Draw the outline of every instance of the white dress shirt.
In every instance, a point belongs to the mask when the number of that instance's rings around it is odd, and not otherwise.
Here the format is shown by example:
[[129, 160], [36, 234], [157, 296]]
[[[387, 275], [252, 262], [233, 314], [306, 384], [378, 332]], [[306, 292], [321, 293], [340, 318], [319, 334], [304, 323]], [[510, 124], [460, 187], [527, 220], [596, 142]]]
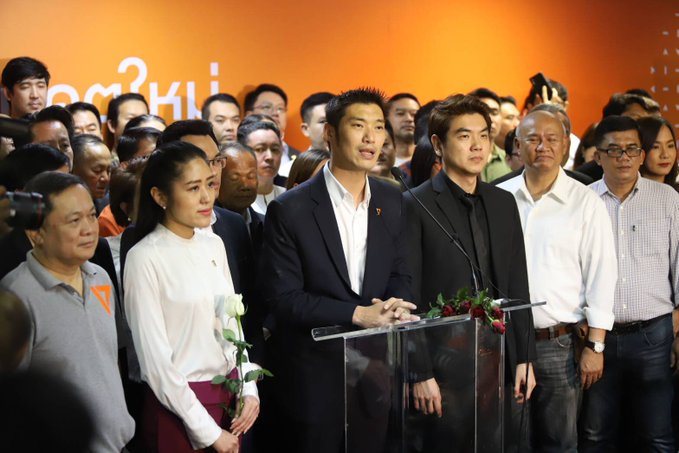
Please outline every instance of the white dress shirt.
[[260, 213], [258, 214], [266, 215], [266, 211], [269, 203], [286, 191], [285, 188], [277, 185], [273, 185], [273, 189], [270, 193], [266, 194], [257, 194], [256, 198], [251, 206], [255, 212]]
[[[222, 240], [210, 231], [196, 229], [192, 239], [180, 238], [161, 224], [144, 238], [128, 252], [124, 277], [126, 314], [132, 333], [141, 368], [142, 379], [147, 382], [160, 402], [182, 420], [193, 448], [204, 448], [213, 444], [221, 434], [221, 429], [208, 413], [190, 388], [188, 382], [210, 381], [215, 375], [224, 375], [236, 367], [236, 347], [222, 338], [222, 328], [228, 328], [237, 333], [238, 329], [234, 319], [226, 316], [219, 297], [235, 293]], [[257, 396], [256, 383], [250, 382], [244, 386], [244, 395]], [[250, 363], [245, 363], [243, 373], [258, 367]]]
[[369, 182], [366, 175], [364, 199], [356, 208], [353, 195], [345, 189], [342, 185], [334, 176], [326, 163], [323, 169], [323, 173], [338, 227], [352, 290], [357, 294], [361, 296], [366, 260], [368, 224], [368, 209], [371, 195]]
[[545, 328], [561, 323], [576, 323], [586, 317], [590, 327], [611, 330], [614, 321], [613, 310], [614, 296], [617, 277], [617, 264], [610, 220], [605, 206], [601, 199], [587, 187], [567, 176], [563, 170], [559, 168], [559, 174], [551, 189], [535, 202], [527, 189], [523, 173], [497, 186], [514, 194], [520, 214], [524, 235], [531, 302], [546, 301], [547, 305], [533, 308], [535, 328]]

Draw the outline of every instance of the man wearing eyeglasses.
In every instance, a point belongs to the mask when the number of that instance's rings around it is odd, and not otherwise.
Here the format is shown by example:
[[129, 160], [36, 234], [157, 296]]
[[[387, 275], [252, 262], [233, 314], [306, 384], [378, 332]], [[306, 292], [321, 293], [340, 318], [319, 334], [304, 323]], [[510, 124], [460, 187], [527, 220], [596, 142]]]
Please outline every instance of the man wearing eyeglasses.
[[[546, 301], [546, 305], [533, 308], [536, 347], [538, 358], [534, 365], [537, 385], [529, 405], [532, 447], [537, 451], [577, 452], [577, 418], [581, 387], [587, 389], [604, 374], [603, 348], [606, 331], [613, 327], [613, 302], [617, 273], [614, 242], [610, 233], [611, 223], [604, 204], [591, 190], [566, 175], [560, 164], [568, 149], [566, 131], [562, 122], [550, 112], [534, 111], [524, 117], [517, 129], [514, 145], [525, 165], [523, 173], [497, 186], [514, 194], [520, 214], [525, 242], [531, 302]], [[584, 321], [589, 323], [588, 347], [583, 352], [576, 366], [576, 325]]]
[[[272, 117], [276, 123], [281, 135], [282, 144], [281, 163], [279, 171], [279, 175], [287, 178], [292, 161], [300, 154], [300, 151], [290, 146], [284, 141], [285, 131], [287, 124], [287, 113], [288, 99], [287, 95], [279, 86], [271, 84], [260, 84], [253, 90], [246, 95], [244, 100], [245, 116], [255, 113], [268, 115]], [[284, 186], [284, 181], [277, 180], [276, 184]]]
[[677, 330], [679, 282], [679, 195], [671, 187], [641, 177], [638, 171], [646, 156], [640, 145], [639, 127], [634, 119], [622, 116], [610, 116], [603, 119], [595, 131], [596, 161], [603, 169], [603, 179], [589, 186], [604, 202], [611, 220], [617, 255], [618, 278], [614, 306], [615, 324], [608, 335], [603, 356], [607, 372], [585, 395], [583, 403], [582, 435], [580, 447], [582, 452], [617, 451], [621, 449], [621, 422], [630, 422], [633, 429], [624, 434], [633, 438], [623, 440], [631, 451], [675, 451], [671, 420], [672, 388], [672, 366], [676, 366], [679, 343], [675, 338]]

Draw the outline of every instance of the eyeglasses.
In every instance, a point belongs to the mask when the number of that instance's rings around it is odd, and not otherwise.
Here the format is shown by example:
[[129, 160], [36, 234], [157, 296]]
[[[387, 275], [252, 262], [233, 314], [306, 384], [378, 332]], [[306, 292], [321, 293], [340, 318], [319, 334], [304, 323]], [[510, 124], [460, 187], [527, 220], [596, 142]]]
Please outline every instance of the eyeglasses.
[[227, 157], [225, 156], [218, 156], [212, 160], [208, 160], [208, 164], [212, 167], [224, 169], [226, 165]]
[[274, 112], [278, 114], [283, 114], [287, 112], [287, 107], [283, 106], [275, 107], [271, 104], [263, 104], [258, 106], [254, 106], [253, 109], [257, 109], [266, 114], [269, 115], [273, 114]]
[[613, 145], [606, 148], [597, 148], [598, 151], [606, 153], [609, 157], [614, 158], [621, 158], [624, 152], [629, 158], [640, 156], [642, 152], [642, 148], [635, 145], [631, 145], [624, 149], [618, 146]]

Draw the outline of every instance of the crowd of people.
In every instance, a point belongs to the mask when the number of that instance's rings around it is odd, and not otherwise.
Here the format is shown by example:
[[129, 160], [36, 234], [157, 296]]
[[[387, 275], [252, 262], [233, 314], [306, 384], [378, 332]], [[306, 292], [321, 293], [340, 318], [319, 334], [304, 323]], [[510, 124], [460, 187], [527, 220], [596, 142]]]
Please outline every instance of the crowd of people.
[[[0, 441], [8, 451], [32, 451], [159, 452], [218, 451], [331, 453], [388, 450], [388, 429], [373, 430], [368, 443], [354, 446], [344, 435], [344, 359], [341, 341], [313, 342], [311, 328], [335, 325], [365, 328], [418, 320], [440, 293], [452, 297], [460, 288], [486, 289], [491, 297], [546, 303], [514, 314], [506, 331], [505, 451], [567, 452], [642, 451], [676, 452], [679, 433], [676, 372], [679, 355], [679, 175], [674, 129], [650, 94], [640, 88], [613, 94], [598, 119], [578, 138], [570, 126], [568, 89], [555, 80], [531, 88], [522, 105], [485, 87], [422, 104], [412, 93], [385, 94], [372, 87], [310, 94], [301, 105], [301, 129], [310, 146], [302, 152], [284, 141], [290, 107], [285, 90], [274, 84], [259, 84], [242, 100], [222, 92], [204, 100], [200, 118], [170, 123], [152, 113], [141, 93], [122, 93], [109, 101], [105, 122], [94, 104], [46, 105], [50, 74], [45, 64], [28, 56], [9, 60], [0, 80], [11, 110], [0, 124]], [[440, 371], [424, 367], [409, 385], [414, 411], [420, 411], [425, 432], [446, 431]], [[411, 451], [455, 451], [455, 439], [426, 436]], [[224, 301], [240, 294], [247, 308], [242, 331], [239, 316]], [[244, 380], [240, 389], [211, 383], [216, 376]], [[274, 378], [248, 381], [245, 376], [264, 367]], [[238, 353], [239, 340], [251, 345], [244, 360]], [[235, 339], [223, 336], [224, 328], [235, 332]]]

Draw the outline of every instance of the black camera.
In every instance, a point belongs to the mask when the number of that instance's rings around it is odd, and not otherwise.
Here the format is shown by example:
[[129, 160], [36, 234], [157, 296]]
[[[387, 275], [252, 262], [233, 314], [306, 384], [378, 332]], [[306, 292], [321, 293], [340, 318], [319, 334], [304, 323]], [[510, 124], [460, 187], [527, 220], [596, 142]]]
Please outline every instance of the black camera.
[[40, 228], [44, 219], [45, 205], [41, 194], [36, 193], [18, 192], [7, 192], [0, 199], [8, 198], [10, 202], [9, 211], [9, 216], [7, 219], [7, 224], [13, 227], [29, 230], [36, 230]]

